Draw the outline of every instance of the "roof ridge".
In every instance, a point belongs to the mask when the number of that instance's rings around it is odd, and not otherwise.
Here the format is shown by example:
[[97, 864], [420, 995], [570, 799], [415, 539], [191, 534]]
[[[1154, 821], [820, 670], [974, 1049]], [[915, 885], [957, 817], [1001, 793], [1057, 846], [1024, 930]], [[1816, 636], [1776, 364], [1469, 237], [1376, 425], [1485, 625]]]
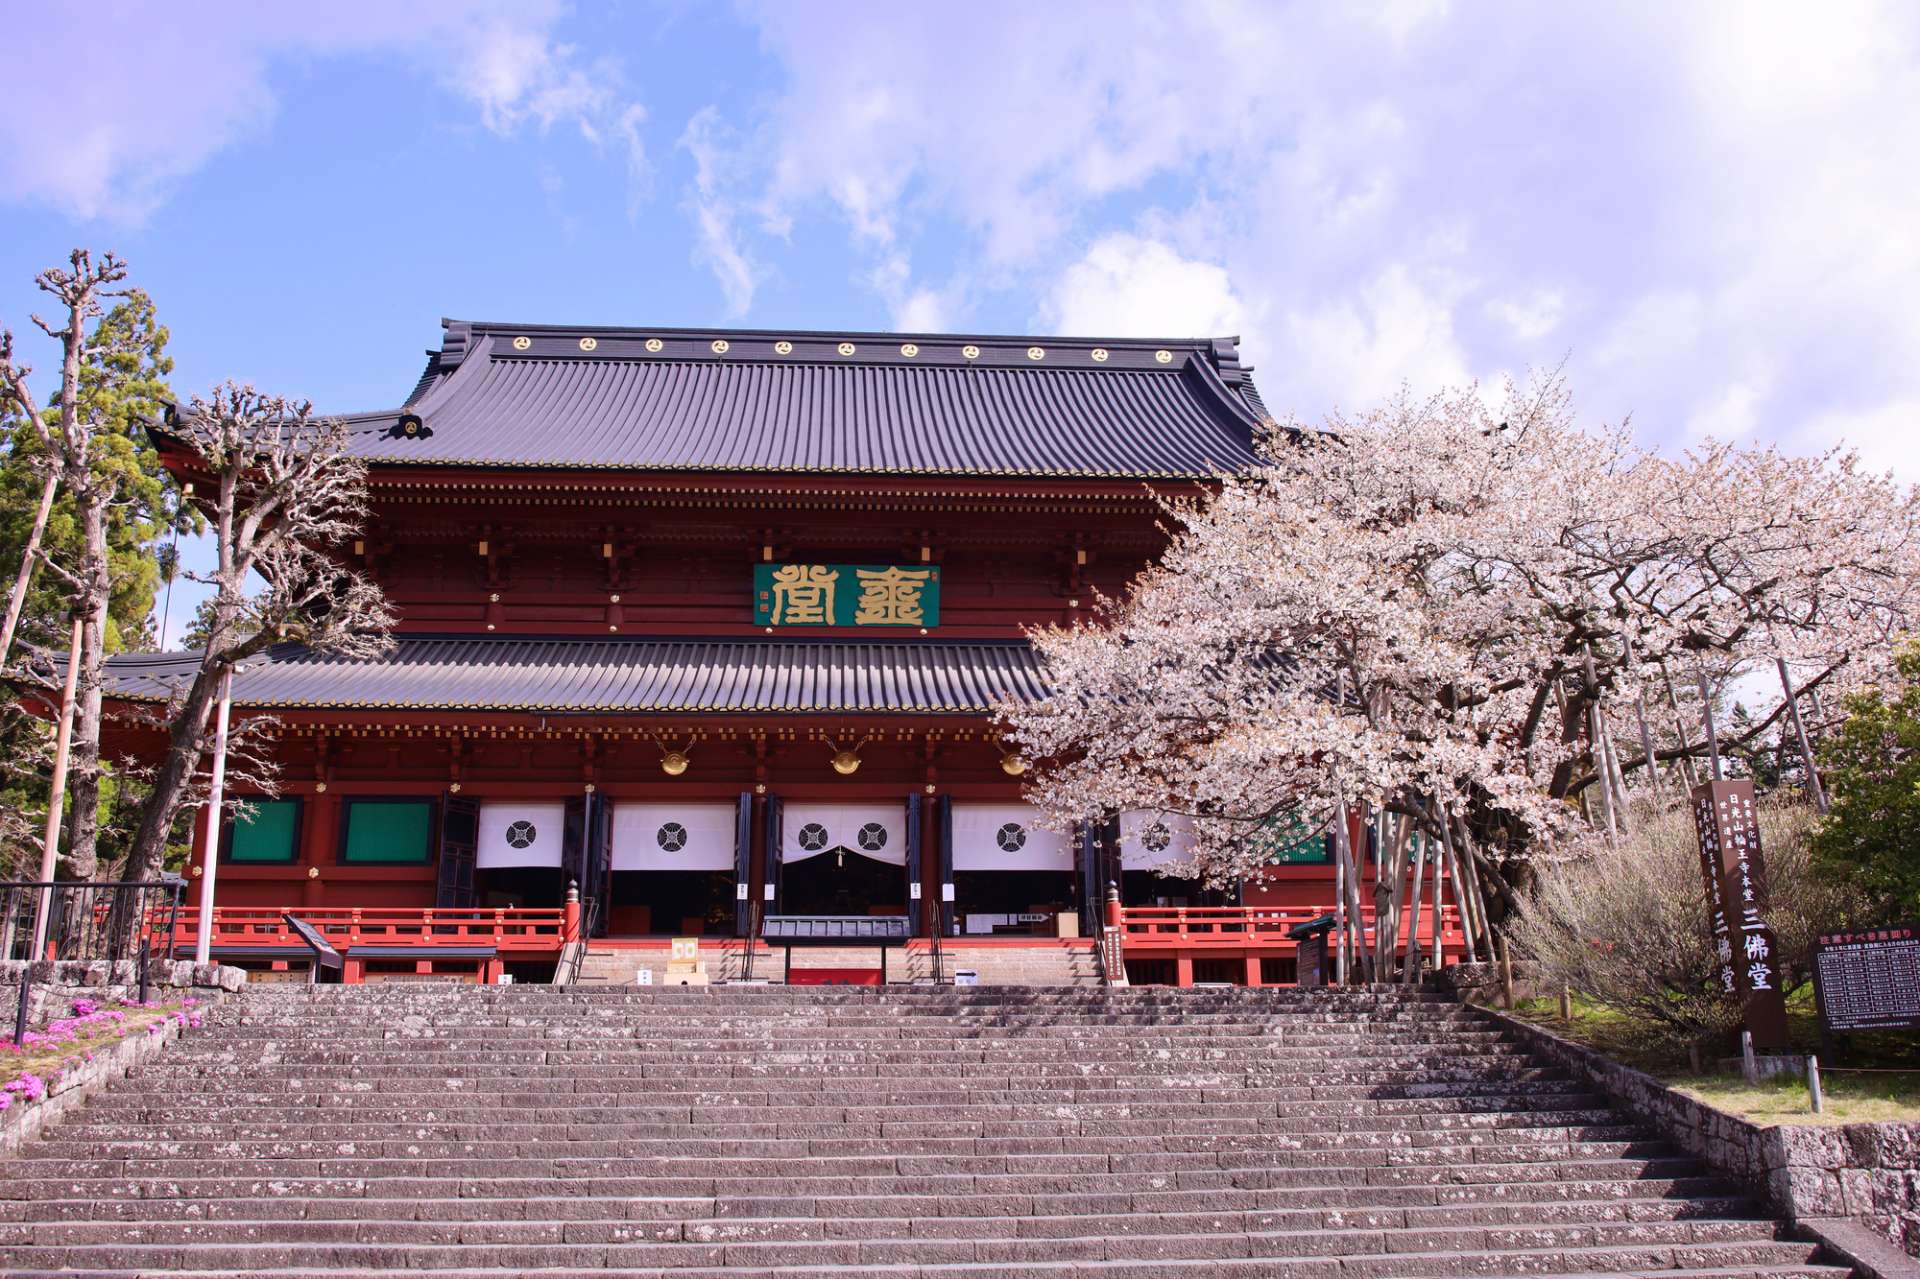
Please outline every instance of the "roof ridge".
[[1221, 343], [1237, 351], [1240, 335], [1116, 336], [902, 330], [771, 328], [530, 323], [509, 321], [469, 320], [443, 317], [441, 322], [452, 347], [465, 355], [470, 334], [605, 335], [686, 339], [716, 338], [899, 341], [930, 341], [1014, 347], [1050, 344], [1059, 347], [1103, 347], [1133, 350], [1175, 346], [1212, 353]]

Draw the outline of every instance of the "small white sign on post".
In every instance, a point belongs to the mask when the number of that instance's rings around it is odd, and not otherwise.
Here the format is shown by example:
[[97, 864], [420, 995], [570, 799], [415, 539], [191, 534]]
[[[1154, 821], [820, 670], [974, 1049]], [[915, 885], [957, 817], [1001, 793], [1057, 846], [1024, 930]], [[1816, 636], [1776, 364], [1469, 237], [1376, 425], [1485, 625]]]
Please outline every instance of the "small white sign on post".
[[979, 986], [979, 977], [976, 970], [958, 969], [954, 972], [953, 981], [955, 986]]
[[649, 986], [654, 985], [654, 974], [651, 969], [641, 968], [636, 971], [635, 978], [635, 984]]

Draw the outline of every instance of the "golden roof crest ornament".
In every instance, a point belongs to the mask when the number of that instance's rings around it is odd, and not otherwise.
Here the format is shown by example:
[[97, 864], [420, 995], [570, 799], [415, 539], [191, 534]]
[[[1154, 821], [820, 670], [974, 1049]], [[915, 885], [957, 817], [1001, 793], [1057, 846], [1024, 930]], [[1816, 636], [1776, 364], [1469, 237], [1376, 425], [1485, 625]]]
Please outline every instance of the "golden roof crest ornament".
[[663, 341], [656, 337], [647, 339], [644, 345], [646, 350], [650, 353], [659, 353], [663, 348]]
[[965, 358], [969, 360], [976, 360], [981, 354], [980, 348], [976, 345], [968, 344], [962, 348], [962, 353]]
[[1046, 353], [1043, 347], [1037, 345], [1028, 347], [1026, 354], [1028, 358], [1033, 361], [1040, 361], [1044, 359]]
[[726, 339], [714, 339], [711, 344], [711, 349], [714, 354], [719, 355], [725, 355], [731, 347]]
[[841, 342], [837, 348], [838, 354], [844, 357], [852, 357], [856, 352], [856, 348], [854, 344], [850, 342]]
[[900, 354], [906, 358], [915, 358], [919, 353], [920, 348], [915, 343], [904, 343], [900, 349]]
[[834, 738], [826, 738], [826, 743], [835, 751], [830, 762], [835, 772], [843, 776], [851, 776], [859, 770], [862, 762], [859, 751], [875, 739], [870, 736], [860, 740], [852, 749], [840, 748]]
[[1107, 361], [1109, 357], [1109, 351], [1103, 347], [1094, 347], [1091, 352], [1091, 357], [1094, 361], [1103, 363]]
[[792, 353], [793, 349], [793, 345], [790, 341], [782, 339], [774, 343], [773, 349], [776, 354], [784, 356]]
[[585, 352], [592, 352], [598, 347], [597, 339], [591, 336], [586, 336], [579, 339], [579, 348]]
[[660, 764], [663, 773], [671, 777], [677, 777], [686, 773], [690, 765], [690, 753], [694, 739], [690, 737], [685, 746], [678, 748], [669, 748], [656, 736], [650, 733], [649, 737], [662, 752]]
[[532, 343], [530, 337], [523, 335], [514, 337], [512, 344], [514, 349], [520, 351], [525, 351], [530, 349]]
[[1170, 363], [1173, 357], [1171, 351], [1164, 349], [1160, 349], [1155, 352], [1154, 359], [1161, 364], [1166, 364]]

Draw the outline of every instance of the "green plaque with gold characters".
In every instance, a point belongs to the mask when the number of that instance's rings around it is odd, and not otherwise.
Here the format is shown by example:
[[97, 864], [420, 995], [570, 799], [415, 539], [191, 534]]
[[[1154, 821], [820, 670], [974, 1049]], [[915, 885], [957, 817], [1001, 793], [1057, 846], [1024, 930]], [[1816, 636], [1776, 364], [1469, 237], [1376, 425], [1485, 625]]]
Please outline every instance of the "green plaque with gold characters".
[[755, 566], [754, 606], [756, 623], [772, 627], [935, 627], [939, 619], [939, 568], [930, 565], [898, 566], [763, 563]]

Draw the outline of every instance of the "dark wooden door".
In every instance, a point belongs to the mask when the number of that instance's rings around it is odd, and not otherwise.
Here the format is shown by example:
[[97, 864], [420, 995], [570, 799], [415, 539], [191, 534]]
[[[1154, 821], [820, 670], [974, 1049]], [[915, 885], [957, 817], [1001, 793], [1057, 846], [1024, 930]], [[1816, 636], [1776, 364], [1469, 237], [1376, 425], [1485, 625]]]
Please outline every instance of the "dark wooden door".
[[442, 803], [437, 873], [436, 907], [449, 909], [470, 908], [476, 905], [475, 874], [479, 808], [479, 801], [456, 795], [448, 795]]

